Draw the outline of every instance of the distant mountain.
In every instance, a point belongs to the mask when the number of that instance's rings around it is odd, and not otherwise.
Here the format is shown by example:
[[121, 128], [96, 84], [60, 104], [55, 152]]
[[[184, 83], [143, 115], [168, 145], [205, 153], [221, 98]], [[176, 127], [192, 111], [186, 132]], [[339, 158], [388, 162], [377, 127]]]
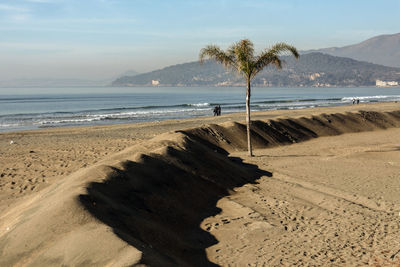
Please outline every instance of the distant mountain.
[[337, 47], [327, 48], [315, 50], [305, 51], [308, 52], [320, 52], [336, 56], [352, 58], [357, 60], [369, 62], [382, 65], [396, 67], [400, 67], [400, 33], [389, 35], [382, 35], [374, 37], [360, 43], [343, 47]]
[[[262, 86], [349, 86], [374, 86], [376, 80], [395, 81], [400, 82], [400, 68], [388, 67], [365, 62], [362, 62], [347, 58], [333, 56], [321, 53], [309, 53], [301, 56], [299, 60], [296, 60], [292, 57], [283, 57], [285, 64], [282, 70], [279, 71], [272, 67], [269, 67], [257, 75], [253, 82], [253, 85]], [[206, 61], [203, 65], [198, 62], [187, 63], [171, 66], [158, 70], [134, 76], [125, 76], [117, 79], [111, 84], [114, 86], [224, 86], [235, 86], [244, 84], [244, 80], [233, 71], [228, 71], [222, 66], [212, 61]]]

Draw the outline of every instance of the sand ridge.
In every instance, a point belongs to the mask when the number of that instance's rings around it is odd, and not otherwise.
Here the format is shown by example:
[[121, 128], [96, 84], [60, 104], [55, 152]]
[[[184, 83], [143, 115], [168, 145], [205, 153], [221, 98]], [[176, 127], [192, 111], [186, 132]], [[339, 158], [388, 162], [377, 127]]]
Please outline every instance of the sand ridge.
[[[395, 197], [392, 201], [374, 201], [359, 195], [353, 196], [341, 188], [336, 189], [330, 184], [323, 186], [314, 181], [308, 182], [290, 173], [282, 172], [283, 166], [277, 170], [267, 164], [268, 160], [247, 159], [241, 151], [245, 148], [245, 128], [243, 123], [227, 122], [166, 133], [145, 142], [137, 142], [123, 150], [100, 160], [91, 167], [81, 169], [63, 179], [59, 179], [46, 188], [25, 197], [0, 216], [0, 265], [23, 264], [35, 266], [60, 264], [75, 265], [99, 265], [114, 264], [118, 266], [137, 263], [153, 265], [192, 265], [196, 266], [234, 264], [242, 261], [279, 265], [281, 261], [290, 264], [286, 256], [296, 252], [291, 243], [294, 237], [289, 235], [283, 241], [266, 246], [265, 234], [278, 225], [273, 215], [284, 216], [279, 230], [296, 229], [298, 220], [306, 221], [302, 228], [310, 232], [308, 236], [295, 236], [300, 241], [316, 235], [315, 229], [309, 225], [315, 223], [315, 215], [322, 216], [323, 226], [330, 231], [319, 233], [325, 238], [336, 226], [331, 213], [346, 203], [351, 203], [349, 210], [362, 219], [365, 208], [372, 212], [371, 218], [380, 217], [383, 232], [391, 237], [399, 227], [394, 213], [398, 208]], [[371, 111], [343, 112], [255, 121], [253, 129], [254, 144], [258, 151], [263, 148], [303, 142], [318, 137], [398, 127], [400, 123], [400, 112], [394, 111]], [[297, 255], [293, 259], [311, 262], [315, 264], [347, 262], [354, 265], [362, 261], [371, 263], [375, 252], [358, 251], [367, 258], [350, 253], [338, 258], [328, 255], [323, 257], [306, 254], [314, 248], [311, 242], [305, 256]], [[314, 191], [315, 209], [304, 208], [298, 209], [288, 206], [291, 194], [282, 200], [278, 198], [292, 188], [296, 188], [295, 198], [304, 206], [308, 200], [304, 197]], [[211, 251], [216, 246], [224, 245], [222, 225], [233, 226], [235, 221], [241, 224], [231, 230], [242, 234], [237, 244], [230, 239], [231, 248], [221, 248]], [[263, 207], [250, 202], [256, 199], [257, 203], [274, 203], [277, 208], [272, 214], [262, 211]], [[241, 257], [240, 251], [250, 254], [260, 248], [266, 252], [253, 258]], [[253, 250], [241, 250], [237, 247], [242, 241], [254, 244]], [[390, 239], [392, 246], [383, 260], [390, 260], [397, 243]], [[274, 182], [280, 184], [274, 187], [261, 181]], [[386, 238], [383, 233], [375, 238], [379, 240]], [[348, 250], [336, 246], [336, 252]], [[295, 218], [287, 213], [298, 213]], [[106, 241], [99, 245], [99, 238]], [[307, 215], [301, 214], [308, 209]], [[326, 208], [321, 202], [327, 203]]]

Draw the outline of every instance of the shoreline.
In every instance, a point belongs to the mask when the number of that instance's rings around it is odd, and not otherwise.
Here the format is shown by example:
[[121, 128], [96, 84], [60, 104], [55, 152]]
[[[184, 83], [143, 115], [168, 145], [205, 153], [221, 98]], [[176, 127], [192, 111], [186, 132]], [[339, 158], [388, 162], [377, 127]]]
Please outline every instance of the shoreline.
[[[178, 119], [172, 119], [156, 121], [152, 121], [128, 123], [109, 124], [101, 125], [64, 126], [60, 127], [49, 127], [12, 131], [8, 131], [0, 132], [0, 136], [9, 134], [38, 133], [46, 132], [73, 131], [96, 129], [121, 128], [134, 128], [143, 126], [147, 127], [151, 125], [173, 125], [184, 124], [194, 122], [194, 127], [196, 127], [195, 122], [200, 121], [210, 121], [215, 120], [211, 123], [219, 123], [224, 121], [224, 118], [229, 120], [244, 121], [245, 119], [245, 112], [238, 112], [226, 114], [217, 117], [211, 115], [212, 111], [210, 108], [210, 115], [206, 116]], [[344, 112], [352, 112], [367, 107], [372, 110], [379, 110], [383, 106], [390, 108], [396, 108], [397, 105], [400, 109], [400, 104], [397, 102], [383, 102], [359, 104], [351, 104], [334, 106], [293, 109], [270, 110], [264, 111], [255, 111], [251, 113], [252, 119], [273, 118], [277, 118], [283, 116], [292, 117], [293, 115], [298, 116], [303, 116], [309, 114], [317, 114], [325, 112], [332, 112], [336, 109], [343, 109]]]
[[[141, 90], [134, 90], [130, 92], [120, 93], [116, 92], [106, 96], [99, 90], [98, 94], [46, 94], [41, 97], [22, 97], [0, 99], [3, 107], [0, 118], [0, 132], [16, 132], [28, 130], [44, 130], [56, 128], [62, 128], [126, 124], [179, 119], [192, 119], [198, 116], [212, 116], [212, 107], [221, 103], [223, 115], [227, 112], [245, 112], [245, 107], [243, 99], [243, 90], [239, 88], [223, 88], [217, 90], [207, 87], [203, 90], [187, 89], [154, 89], [144, 90], [147, 101], [140, 101], [143, 96]], [[286, 109], [291, 110], [312, 108], [318, 106], [325, 107], [350, 105], [352, 98], [359, 98], [362, 103], [383, 103], [387, 101], [399, 101], [400, 97], [397, 89], [389, 88], [385, 89], [369, 88], [343, 88], [335, 90], [312, 88], [306, 88], [299, 90], [292, 88], [274, 88], [265, 90], [261, 89], [254, 92], [254, 98], [252, 102], [252, 112], [266, 112]], [[176, 93], [180, 97], [174, 97]], [[109, 97], [111, 102], [107, 101]]]

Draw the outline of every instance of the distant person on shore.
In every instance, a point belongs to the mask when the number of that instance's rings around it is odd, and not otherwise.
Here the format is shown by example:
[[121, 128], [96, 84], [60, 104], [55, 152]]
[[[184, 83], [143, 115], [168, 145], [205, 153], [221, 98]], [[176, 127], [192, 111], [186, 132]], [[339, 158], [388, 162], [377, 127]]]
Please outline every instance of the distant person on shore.
[[360, 101], [357, 97], [357, 104], [361, 103], [360, 102]]
[[352, 104], [354, 105], [356, 101], [354, 97], [352, 100]]
[[217, 106], [215, 106], [213, 110], [214, 116], [220, 116], [221, 114], [221, 106], [219, 105]]

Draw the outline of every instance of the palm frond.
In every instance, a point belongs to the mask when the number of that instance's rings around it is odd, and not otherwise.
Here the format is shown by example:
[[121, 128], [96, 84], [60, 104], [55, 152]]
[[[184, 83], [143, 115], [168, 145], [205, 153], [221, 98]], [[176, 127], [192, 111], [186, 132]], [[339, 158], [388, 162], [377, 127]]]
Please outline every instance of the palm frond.
[[231, 54], [225, 52], [215, 45], [209, 45], [202, 49], [201, 50], [199, 56], [200, 63], [205, 62], [203, 61], [207, 58], [213, 59], [227, 67], [231, 67], [236, 68], [235, 59]]
[[254, 66], [254, 47], [253, 43], [249, 40], [248, 39], [244, 39], [232, 45], [228, 51], [236, 58], [237, 67], [237, 71], [245, 76], [250, 76]]
[[296, 48], [295, 47], [285, 43], [281, 42], [276, 44], [269, 49], [269, 51], [278, 55], [283, 53], [287, 53], [292, 54], [295, 58], [299, 58], [300, 56]]
[[238, 42], [233, 46], [234, 48], [235, 53], [240, 61], [253, 61], [254, 57], [254, 46], [253, 44], [250, 40], [246, 39], [245, 39]]
[[254, 66], [255, 71], [252, 74], [252, 78], [259, 72], [264, 68], [271, 64], [276, 65], [274, 66], [278, 69], [282, 69], [282, 66], [284, 62], [279, 56], [283, 53], [291, 53], [294, 57], [298, 58], [299, 54], [296, 48], [292, 46], [285, 43], [277, 43], [269, 49], [264, 50], [260, 55], [256, 58]]
[[265, 67], [271, 64], [274, 64], [278, 70], [282, 68], [282, 64], [281, 60], [277, 54], [267, 50], [267, 51], [262, 52], [258, 57], [255, 64], [256, 69], [261, 70]]
[[269, 51], [263, 51], [256, 59], [254, 65], [253, 71], [251, 75], [251, 79], [252, 78], [266, 67], [269, 65], [274, 64], [277, 69], [281, 69], [282, 67], [282, 61], [279, 57], [279, 56]]

